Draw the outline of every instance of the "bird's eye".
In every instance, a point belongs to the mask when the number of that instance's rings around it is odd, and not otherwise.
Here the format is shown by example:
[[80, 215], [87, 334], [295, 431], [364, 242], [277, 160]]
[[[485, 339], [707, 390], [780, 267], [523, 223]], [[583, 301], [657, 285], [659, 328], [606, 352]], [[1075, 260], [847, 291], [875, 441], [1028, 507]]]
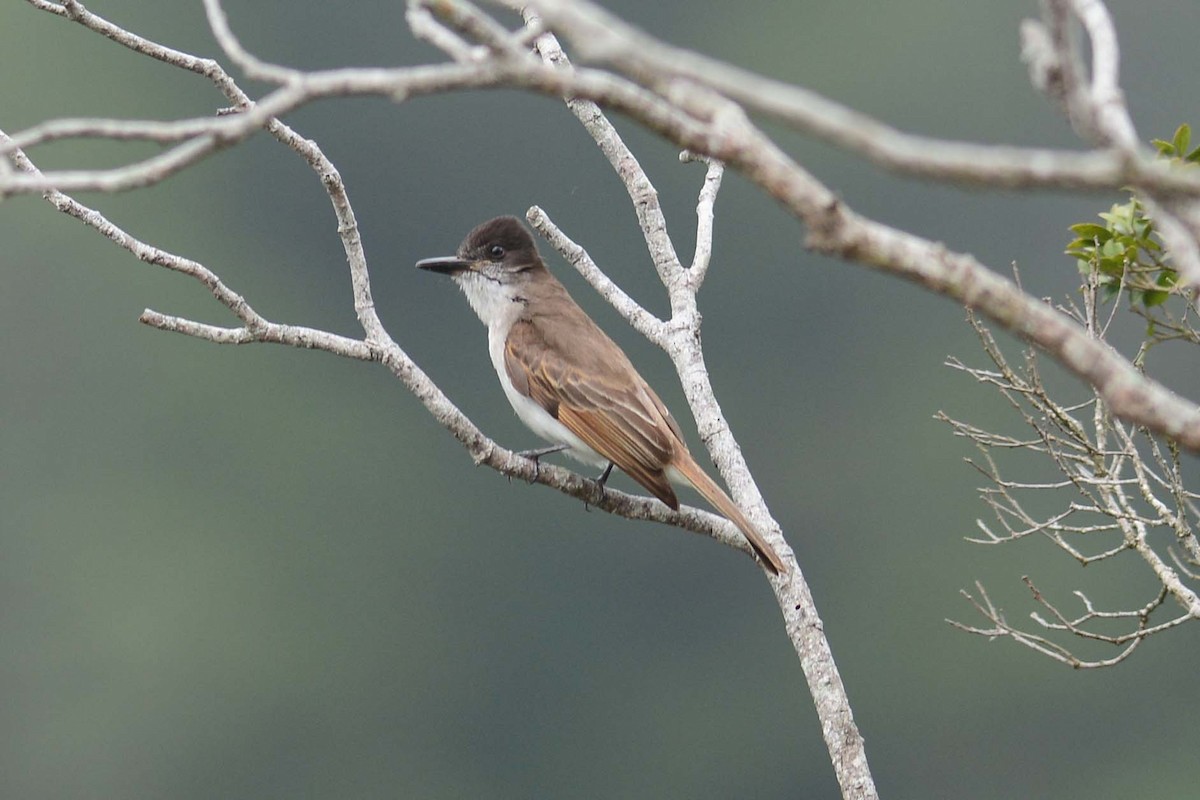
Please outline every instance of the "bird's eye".
[[492, 245], [489, 252], [493, 260], [501, 260], [504, 256], [506, 251], [501, 245]]

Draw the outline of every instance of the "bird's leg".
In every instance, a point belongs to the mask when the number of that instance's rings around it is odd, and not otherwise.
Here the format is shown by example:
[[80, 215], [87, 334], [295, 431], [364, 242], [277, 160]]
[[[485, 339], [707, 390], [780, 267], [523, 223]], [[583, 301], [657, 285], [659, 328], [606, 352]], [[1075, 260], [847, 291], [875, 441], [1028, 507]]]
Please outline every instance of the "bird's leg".
[[[614, 462], [610, 461], [602, 473], [594, 482], [599, 494], [601, 501], [605, 495], [605, 488], [606, 482], [609, 477], [614, 466]], [[590, 510], [586, 501], [585, 503], [585, 510]]]
[[600, 491], [602, 497], [604, 492], [605, 486], [608, 479], [614, 466], [614, 462], [610, 461], [607, 466], [599, 477], [595, 481], [596, 484]]
[[537, 481], [540, 473], [540, 458], [544, 456], [560, 452], [569, 448], [569, 444], [557, 444], [540, 448], [516, 452], [516, 455], [532, 460], [534, 463], [534, 481]]

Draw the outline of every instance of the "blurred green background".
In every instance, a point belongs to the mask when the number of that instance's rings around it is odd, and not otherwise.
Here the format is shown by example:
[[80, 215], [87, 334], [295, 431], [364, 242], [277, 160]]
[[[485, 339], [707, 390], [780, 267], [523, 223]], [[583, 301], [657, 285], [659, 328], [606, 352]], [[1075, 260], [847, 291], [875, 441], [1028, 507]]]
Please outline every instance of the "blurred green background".
[[[746, 559], [699, 537], [590, 512], [563, 496], [481, 471], [384, 369], [279, 347], [222, 347], [150, 330], [135, 322], [143, 307], [233, 324], [196, 282], [140, 263], [35, 197], [0, 206], [0, 508], [0, 796], [8, 798], [489, 797], [826, 798], [837, 792], [810, 700], [766, 583]], [[1104, 798], [1195, 796], [1195, 626], [1154, 640], [1116, 670], [1076, 673], [1022, 649], [954, 632], [943, 618], [978, 622], [957, 591], [980, 578], [1016, 621], [1034, 608], [1018, 577], [1028, 574], [1068, 608], [1075, 587], [1109, 608], [1148, 600], [1148, 581], [1135, 563], [1082, 571], [1040, 541], [999, 549], [965, 544], [981, 512], [965, 445], [931, 417], [938, 410], [1017, 431], [998, 400], [941, 364], [947, 355], [983, 361], [959, 307], [896, 280], [804, 252], [801, 226], [733, 175], [719, 197], [715, 262], [701, 299], [711, 375], [731, 424], [814, 589], [883, 797]], [[458, 93], [395, 106], [380, 100], [327, 101], [288, 118], [339, 165], [359, 217], [380, 313], [391, 333], [483, 429], [511, 448], [535, 445], [505, 404], [485, 353], [485, 332], [450, 284], [411, 268], [415, 259], [448, 253], [477, 221], [539, 204], [635, 296], [662, 314], [666, 306], [620, 184], [561, 103], [514, 92]], [[663, 38], [814, 89], [907, 130], [974, 141], [1076, 146], [1064, 122], [1029, 86], [1018, 57], [1017, 24], [1036, 4], [939, 0], [706, 4], [610, 0], [608, 7]], [[358, 334], [334, 219], [316, 179], [299, 159], [261, 136], [145, 192], [83, 197], [137, 237], [208, 264], [270, 319]], [[861, 212], [975, 254], [1000, 271], [1017, 261], [1032, 292], [1062, 298], [1074, 286], [1065, 230], [1121, 197], [973, 192], [893, 177], [793, 133], [779, 132], [786, 147]], [[224, 102], [204, 80], [135, 55], [64, 20], [12, 1], [0, 9], [0, 126], [11, 133], [53, 116], [182, 117], [206, 115]], [[421, 63], [441, 56], [408, 35], [401, 2], [261, 2], [228, 4], [233, 26], [257, 55], [300, 67]], [[1143, 138], [1168, 135], [1200, 107], [1194, 60], [1200, 4], [1114, 2], [1130, 104]], [[625, 120], [616, 120], [657, 185], [680, 252], [690, 253], [700, 169]], [[161, 43], [216, 57], [199, 3], [96, 0], [90, 9]], [[621, 343], [692, 431], [672, 369], [555, 258], [551, 265]], [[142, 146], [62, 144], [31, 152], [42, 168], [117, 164], [152, 151]], [[1200, 397], [1194, 353], [1168, 346], [1154, 356], [1171, 386]]]

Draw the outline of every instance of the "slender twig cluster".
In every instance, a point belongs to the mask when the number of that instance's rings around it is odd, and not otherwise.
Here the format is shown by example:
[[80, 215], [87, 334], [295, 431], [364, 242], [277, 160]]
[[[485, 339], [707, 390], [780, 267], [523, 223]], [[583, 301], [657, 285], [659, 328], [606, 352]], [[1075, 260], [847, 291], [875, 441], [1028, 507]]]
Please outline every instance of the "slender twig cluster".
[[[1144, 603], [1135, 608], [1101, 611], [1083, 591], [1073, 591], [1083, 612], [1073, 615], [1060, 609], [1028, 575], [1022, 578], [1042, 612], [1030, 614], [1034, 627], [1021, 628], [1009, 621], [981, 584], [963, 595], [987, 621], [985, 628], [952, 622], [959, 629], [993, 638], [1006, 637], [1075, 668], [1103, 667], [1122, 662], [1148, 637], [1200, 618], [1200, 543], [1196, 533], [1200, 520], [1200, 494], [1187, 489], [1179, 448], [1114, 417], [1094, 391], [1080, 401], [1062, 403], [1044, 382], [1036, 354], [1028, 349], [1020, 366], [1011, 364], [990, 332], [973, 314], [969, 319], [991, 364], [987, 367], [971, 367], [952, 357], [947, 363], [1000, 394], [1022, 422], [1020, 435], [995, 433], [941, 413], [937, 416], [977, 447], [979, 458], [967, 460], [986, 480], [979, 495], [991, 512], [991, 521], [978, 520], [981, 536], [969, 540], [984, 545], [1009, 544], [1034, 536], [1046, 539], [1083, 566], [1105, 561], [1139, 563], [1152, 574], [1155, 587]], [[1105, 311], [1095, 272], [1083, 286], [1082, 307], [1072, 304], [1061, 308], [1100, 341], [1106, 338], [1118, 304]], [[1059, 642], [1063, 637], [1115, 647], [1115, 656], [1084, 658], [1071, 645]], [[1040, 480], [1016, 480], [1010, 475], [1034, 471], [1053, 476]], [[1030, 467], [1027, 455], [1034, 454], [1042, 465]], [[1000, 467], [1019, 460], [1020, 466]]]

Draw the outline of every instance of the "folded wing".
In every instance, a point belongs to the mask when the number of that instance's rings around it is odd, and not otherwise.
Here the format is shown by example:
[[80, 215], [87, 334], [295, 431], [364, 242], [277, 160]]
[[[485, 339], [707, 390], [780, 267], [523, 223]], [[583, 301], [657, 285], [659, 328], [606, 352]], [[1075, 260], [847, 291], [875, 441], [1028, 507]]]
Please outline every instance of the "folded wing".
[[664, 470], [676, 448], [684, 446], [677, 426], [660, 400], [636, 372], [615, 345], [613, 349], [623, 364], [591, 363], [585, 373], [577, 366], [565, 363], [557, 354], [557, 349], [547, 347], [535, 325], [519, 320], [510, 331], [505, 350], [505, 367], [516, 389], [537, 403], [589, 446], [629, 475], [649, 492], [673, 509], [679, 508], [679, 502]]

